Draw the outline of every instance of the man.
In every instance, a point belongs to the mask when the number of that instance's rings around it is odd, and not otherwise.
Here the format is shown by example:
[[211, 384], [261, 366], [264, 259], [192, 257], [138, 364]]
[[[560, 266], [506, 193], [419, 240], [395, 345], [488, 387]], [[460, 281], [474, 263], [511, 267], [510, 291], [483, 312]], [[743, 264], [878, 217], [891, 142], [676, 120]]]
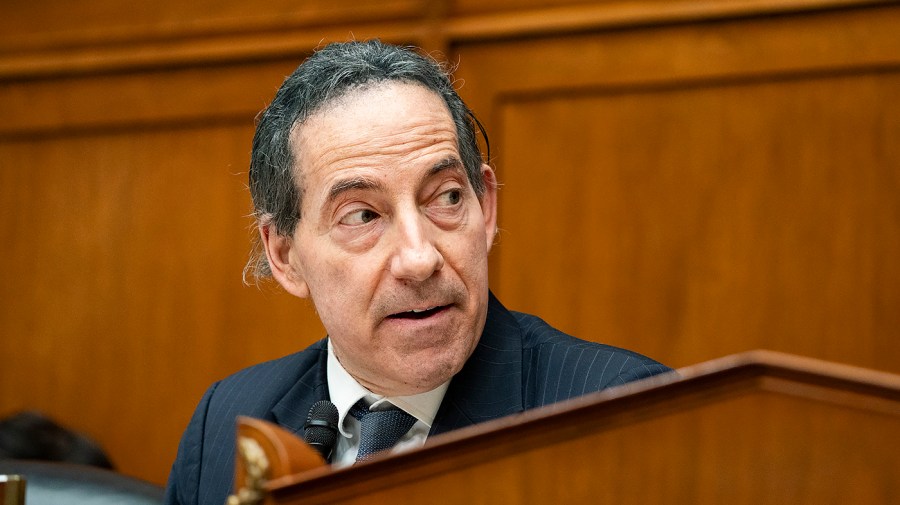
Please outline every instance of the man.
[[408, 420], [393, 451], [421, 446], [427, 436], [494, 419], [666, 371], [665, 366], [632, 352], [576, 339], [555, 330], [534, 316], [509, 312], [488, 292], [488, 257], [496, 232], [497, 183], [493, 170], [483, 162], [475, 138], [474, 118], [439, 65], [415, 52], [370, 41], [329, 45], [312, 56], [288, 78], [259, 120], [252, 153], [250, 183], [260, 234], [256, 274], [270, 275], [292, 295], [311, 298], [329, 336], [298, 354], [249, 368], [213, 385], [203, 398], [182, 440], [167, 490], [169, 503], [222, 503], [232, 484], [235, 416], [244, 415], [271, 420], [295, 432], [302, 429], [311, 405], [326, 398], [338, 407], [340, 433], [332, 462], [340, 467], [370, 455], [362, 418], [370, 412], [390, 412]]

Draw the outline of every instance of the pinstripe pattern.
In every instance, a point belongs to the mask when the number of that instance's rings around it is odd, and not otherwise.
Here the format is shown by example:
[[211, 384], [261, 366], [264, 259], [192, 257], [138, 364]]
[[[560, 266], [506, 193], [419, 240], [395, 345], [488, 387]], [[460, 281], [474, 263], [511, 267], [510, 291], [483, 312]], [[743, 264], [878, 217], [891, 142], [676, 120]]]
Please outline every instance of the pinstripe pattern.
[[508, 311], [491, 294], [486, 326], [478, 346], [462, 370], [452, 381], [431, 430], [431, 434], [437, 434], [480, 422], [539, 407], [668, 371], [669, 368], [639, 354], [611, 346], [580, 340], [560, 332], [535, 316]]
[[201, 400], [182, 438], [168, 483], [165, 503], [196, 504], [223, 504], [232, 487], [235, 444], [236, 417], [242, 415], [272, 421], [296, 433], [301, 430], [312, 403], [328, 397], [325, 367], [327, 355], [324, 339], [303, 351], [280, 359], [260, 364], [237, 373], [211, 386]]
[[[485, 328], [478, 345], [462, 370], [453, 378], [433, 424], [430, 434], [437, 434], [549, 404], [667, 371], [667, 367], [636, 353], [614, 347], [579, 340], [556, 330], [537, 317], [508, 311], [491, 294]], [[301, 352], [249, 368], [213, 385], [203, 397], [182, 439], [169, 481], [166, 503], [222, 505], [232, 486], [235, 416], [242, 415], [269, 420], [295, 432], [301, 430], [312, 403], [329, 397], [325, 373], [327, 350], [324, 339]]]

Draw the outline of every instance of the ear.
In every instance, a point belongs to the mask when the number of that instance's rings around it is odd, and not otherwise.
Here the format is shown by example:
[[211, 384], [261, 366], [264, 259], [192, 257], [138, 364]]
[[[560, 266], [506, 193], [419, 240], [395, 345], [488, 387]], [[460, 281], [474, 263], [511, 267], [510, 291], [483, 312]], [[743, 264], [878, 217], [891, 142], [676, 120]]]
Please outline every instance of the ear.
[[291, 258], [297, 255], [291, 254], [294, 243], [292, 238], [279, 234], [271, 223], [264, 223], [259, 225], [259, 231], [271, 272], [276, 281], [288, 292], [300, 298], [309, 298], [309, 289], [304, 277], [298, 266], [291, 263]]
[[490, 251], [497, 233], [497, 197], [498, 185], [495, 173], [490, 166], [486, 164], [482, 164], [481, 169], [481, 174], [485, 187], [485, 192], [480, 199], [480, 203], [485, 223], [485, 228], [487, 251]]

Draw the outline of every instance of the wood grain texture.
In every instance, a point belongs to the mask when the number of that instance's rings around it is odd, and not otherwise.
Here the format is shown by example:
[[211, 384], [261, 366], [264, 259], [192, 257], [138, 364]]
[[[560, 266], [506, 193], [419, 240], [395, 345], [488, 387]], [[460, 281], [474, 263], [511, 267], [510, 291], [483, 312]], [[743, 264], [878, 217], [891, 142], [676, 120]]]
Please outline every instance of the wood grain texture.
[[683, 22], [693, 22], [749, 16], [753, 17], [769, 15], [788, 14], [883, 4], [890, 1], [852, 0], [729, 0], [709, 2], [690, 0], [663, 0], [638, 2], [607, 0], [598, 1], [586, 0], [504, 0], [489, 2], [474, 0], [460, 0], [452, 3], [451, 12], [458, 15], [448, 20], [446, 28], [449, 35], [456, 41], [471, 39], [481, 41], [514, 37], [546, 35], [629, 27], [642, 27]]
[[679, 370], [680, 376], [659, 376], [643, 382], [603, 392], [549, 408], [472, 427], [432, 439], [423, 450], [382, 458], [369, 464], [331, 472], [315, 471], [272, 483], [272, 503], [352, 503], [426, 500], [435, 503], [646, 503], [673, 501], [680, 503], [892, 503], [900, 492], [896, 483], [897, 444], [890, 435], [900, 421], [900, 377], [768, 352], [753, 352]]
[[582, 337], [633, 348], [679, 366], [746, 349], [765, 347], [897, 372], [900, 269], [892, 258], [900, 256], [900, 218], [898, 172], [900, 152], [889, 139], [900, 136], [900, 110], [894, 105], [900, 85], [900, 48], [889, 35], [900, 24], [897, 9], [874, 10], [606, 32], [596, 34], [459, 46], [460, 73], [477, 111], [489, 125], [500, 182], [500, 239], [493, 253], [492, 285], [501, 299]]
[[[680, 89], [596, 97], [561, 97], [506, 104], [502, 115], [505, 177], [501, 208], [503, 229], [494, 277], [499, 295], [513, 306], [539, 313], [576, 335], [637, 348], [653, 356], [668, 355], [678, 366], [749, 348], [770, 348], [897, 371], [894, 328], [900, 325], [900, 273], [894, 258], [900, 256], [897, 162], [886, 142], [900, 130], [880, 122], [884, 116], [900, 118], [900, 72], [865, 76], [834, 77], [787, 82]], [[550, 124], [555, 135], [545, 136]]]
[[158, 3], [151, 7], [92, 0], [63, 3], [42, 1], [0, 4], [0, 256], [9, 271], [0, 291], [0, 351], [13, 358], [0, 367], [0, 416], [22, 409], [38, 409], [100, 441], [123, 472], [163, 484], [182, 429], [206, 386], [234, 370], [297, 350], [325, 335], [310, 305], [270, 287], [257, 289], [240, 284], [251, 232], [245, 179], [254, 117], [300, 60], [323, 41], [379, 36], [388, 41], [421, 45], [458, 61], [461, 92], [490, 130], [500, 182], [501, 236], [492, 256], [492, 285], [509, 308], [532, 311], [577, 335], [640, 350], [670, 365], [683, 365], [750, 347], [765, 346], [897, 372], [900, 199], [898, 195], [898, 86], [900, 9], [890, 2], [854, 0], [738, 0], [730, 2], [527, 2], [368, 2]]
[[310, 0], [299, 4], [284, 0], [271, 0], [258, 4], [228, 0], [213, 2], [208, 1], [187, 3], [169, 2], [163, 4], [131, 5], [108, 0], [77, 0], [61, 3], [48, 0], [38, 0], [30, 2], [12, 1], [0, 6], [0, 42], [7, 48], [24, 49], [84, 46], [151, 41], [173, 42], [182, 39], [227, 34], [232, 35], [307, 26], [349, 25], [361, 21], [393, 21], [420, 16], [425, 7], [421, 0]]
[[0, 392], [3, 414], [19, 409], [38, 409], [99, 440], [124, 472], [164, 483], [181, 431], [204, 389], [217, 378], [255, 362], [287, 354], [325, 335], [310, 307], [270, 288], [260, 291], [242, 285], [240, 273], [248, 252], [249, 204], [245, 189], [246, 141], [253, 134], [249, 118], [241, 124], [64, 136], [30, 141], [5, 142], [0, 147], [0, 194], [5, 207], [2, 217], [4, 257], [15, 273], [4, 282], [0, 318], [3, 322], [2, 353], [18, 358], [0, 369]]

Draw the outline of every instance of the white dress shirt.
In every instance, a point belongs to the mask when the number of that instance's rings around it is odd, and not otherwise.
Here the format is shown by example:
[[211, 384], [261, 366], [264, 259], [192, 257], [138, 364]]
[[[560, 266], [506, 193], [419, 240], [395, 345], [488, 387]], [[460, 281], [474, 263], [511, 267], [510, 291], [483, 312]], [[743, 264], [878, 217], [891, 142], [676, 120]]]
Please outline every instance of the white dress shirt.
[[448, 386], [449, 381], [430, 391], [410, 396], [385, 397], [373, 393], [358, 383], [345, 369], [334, 354], [332, 344], [329, 338], [328, 342], [327, 375], [329, 394], [332, 402], [337, 408], [339, 416], [338, 422], [339, 434], [332, 458], [332, 465], [338, 468], [352, 465], [355, 461], [360, 443], [360, 422], [348, 412], [359, 399], [364, 399], [372, 411], [384, 410], [392, 405], [403, 410], [418, 420], [413, 426], [390, 451], [395, 453], [421, 447], [425, 441]]

